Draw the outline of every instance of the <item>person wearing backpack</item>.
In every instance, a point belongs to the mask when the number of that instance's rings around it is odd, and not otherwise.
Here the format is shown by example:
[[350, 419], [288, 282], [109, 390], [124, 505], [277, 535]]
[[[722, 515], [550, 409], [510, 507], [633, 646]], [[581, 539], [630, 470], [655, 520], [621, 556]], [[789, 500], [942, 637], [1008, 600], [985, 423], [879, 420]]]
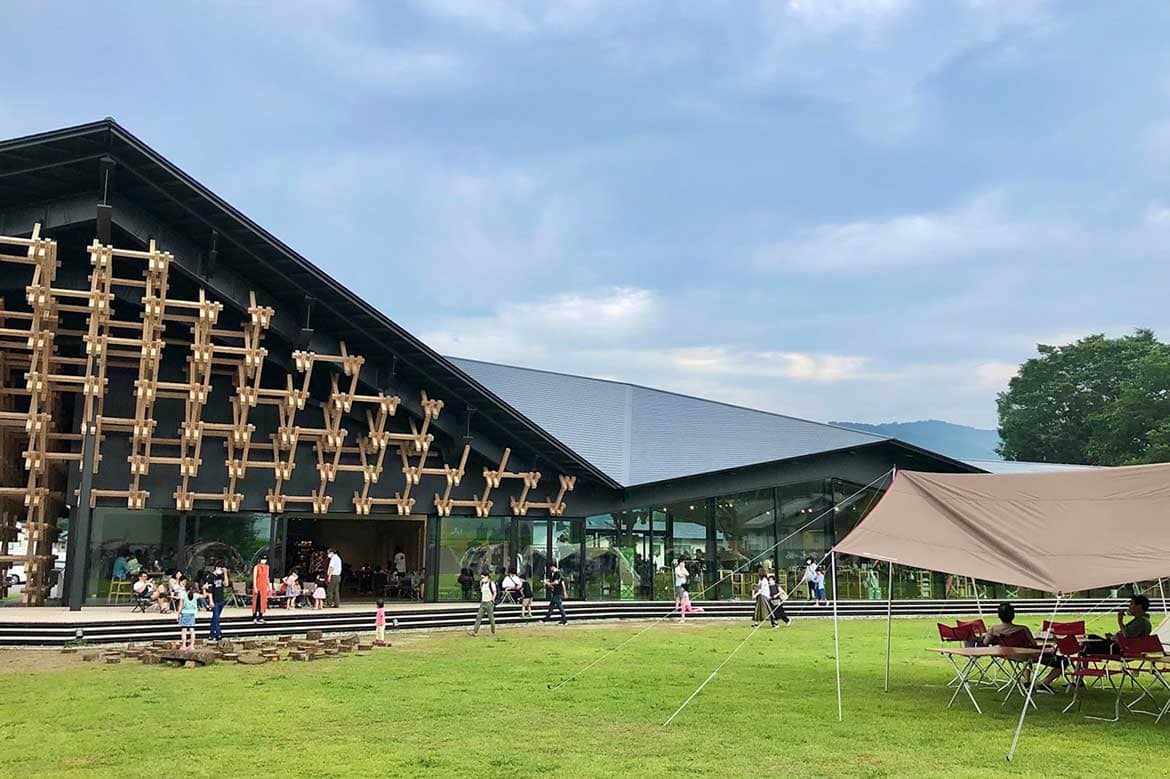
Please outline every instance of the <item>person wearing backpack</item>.
[[497, 586], [491, 579], [490, 572], [486, 569], [482, 569], [480, 575], [480, 601], [473, 629], [467, 633], [473, 637], [478, 634], [482, 621], [486, 615], [492, 633], [495, 636], [496, 628], [494, 618], [494, 610], [497, 591]]

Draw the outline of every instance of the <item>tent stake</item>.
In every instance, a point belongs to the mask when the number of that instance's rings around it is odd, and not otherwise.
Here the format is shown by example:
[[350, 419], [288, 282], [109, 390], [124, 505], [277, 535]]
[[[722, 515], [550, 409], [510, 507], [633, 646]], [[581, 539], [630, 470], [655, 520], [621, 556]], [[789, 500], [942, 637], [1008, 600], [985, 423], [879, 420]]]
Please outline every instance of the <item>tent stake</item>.
[[888, 562], [887, 607], [887, 638], [884, 692], [889, 692], [890, 666], [891, 645], [892, 629], [892, 598], [893, 592], [892, 587], [893, 561]]
[[843, 721], [840, 673], [840, 657], [838, 623], [838, 596], [836, 566], [836, 554], [834, 550], [830, 555], [833, 590], [833, 611], [835, 655], [838, 721]]
[[[1039, 675], [1039, 657], [1031, 670], [1031, 678], [1027, 693], [1010, 749], [1006, 757], [1008, 762], [1012, 761], [1028, 709], [1032, 704], [1033, 694], [1036, 682]], [[1051, 627], [1045, 634], [1044, 640], [1040, 648], [1042, 657], [1048, 646], [1052, 632], [1051, 623], [1055, 621], [1055, 617], [1059, 608], [1061, 599], [1061, 593], [1057, 593], [1056, 601], [1049, 622]]]

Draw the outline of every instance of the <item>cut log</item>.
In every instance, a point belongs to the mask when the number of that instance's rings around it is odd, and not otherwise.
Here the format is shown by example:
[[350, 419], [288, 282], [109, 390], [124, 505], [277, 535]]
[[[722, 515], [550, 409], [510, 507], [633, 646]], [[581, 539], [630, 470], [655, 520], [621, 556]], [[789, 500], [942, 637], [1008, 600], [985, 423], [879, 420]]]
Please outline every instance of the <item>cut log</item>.
[[239, 664], [248, 665], [259, 665], [267, 662], [265, 658], [255, 655], [241, 655], [237, 661]]
[[323, 634], [321, 630], [311, 630], [306, 632], [306, 639], [310, 641], [318, 641], [322, 639]]
[[158, 650], [156, 653], [161, 661], [183, 664], [189, 661], [195, 662], [198, 665], [209, 665], [214, 663], [217, 659], [214, 651], [203, 649], [188, 650], [168, 649], [163, 650]]

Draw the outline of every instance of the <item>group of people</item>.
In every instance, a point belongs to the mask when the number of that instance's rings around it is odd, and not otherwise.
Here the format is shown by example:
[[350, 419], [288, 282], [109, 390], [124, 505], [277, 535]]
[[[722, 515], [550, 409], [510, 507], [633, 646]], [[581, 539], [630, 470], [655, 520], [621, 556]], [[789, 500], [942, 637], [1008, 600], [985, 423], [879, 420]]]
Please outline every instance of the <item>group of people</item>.
[[325, 572], [315, 577], [314, 581], [306, 583], [301, 580], [299, 567], [295, 566], [273, 587], [267, 556], [262, 556], [252, 571], [252, 615], [254, 624], [263, 624], [269, 600], [283, 601], [286, 608], [293, 609], [298, 607], [297, 600], [307, 596], [311, 597], [313, 609], [320, 610], [326, 607], [336, 608], [340, 606], [340, 586], [342, 575], [342, 561], [336, 549], [328, 548]]
[[[1126, 608], [1117, 612], [1118, 633], [1107, 632], [1105, 636], [1087, 635], [1081, 649], [1087, 655], [1113, 655], [1119, 653], [1118, 638], [1133, 639], [1149, 636], [1152, 632], [1152, 624], [1148, 615], [1150, 604], [1147, 595], [1135, 594], [1129, 601]], [[1015, 623], [1015, 608], [1011, 603], [1005, 602], [998, 605], [997, 614], [1000, 622], [988, 629], [985, 635], [975, 637], [972, 642], [988, 646], [1005, 645], [1034, 649], [1041, 649], [1042, 645], [1027, 626]], [[1053, 685], [1061, 675], [1068, 659], [1054, 652], [1045, 652], [1040, 658], [1039, 662], [1050, 669], [1047, 675], [1036, 685], [1036, 689], [1046, 692], [1053, 692]]]
[[[521, 615], [532, 619], [531, 603], [532, 599], [532, 590], [526, 575], [517, 574], [515, 567], [510, 569], [500, 582], [493, 581], [491, 573], [487, 568], [482, 568], [479, 577], [479, 605], [473, 629], [468, 631], [469, 636], [477, 636], [484, 619], [488, 621], [492, 635], [496, 633], [495, 616], [495, 606], [509, 596], [521, 605]], [[548, 608], [542, 622], [549, 622], [552, 618], [555, 610], [559, 615], [558, 625], [568, 624], [563, 602], [567, 595], [567, 586], [557, 564], [549, 563], [547, 575], [542, 581], [548, 592], [549, 598]]]

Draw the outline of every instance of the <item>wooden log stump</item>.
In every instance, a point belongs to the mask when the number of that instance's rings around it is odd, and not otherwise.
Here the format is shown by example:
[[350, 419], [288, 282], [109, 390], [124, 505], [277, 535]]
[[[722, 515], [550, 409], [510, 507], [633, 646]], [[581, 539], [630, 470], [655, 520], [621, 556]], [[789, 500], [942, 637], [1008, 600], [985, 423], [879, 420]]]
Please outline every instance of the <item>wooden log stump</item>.
[[73, 654], [77, 653], [77, 647], [64, 647], [60, 650], [62, 654]]
[[222, 659], [226, 662], [236, 662], [239, 658], [240, 654], [233, 652], [224, 652]]
[[372, 642], [360, 642], [357, 647], [359, 652], [367, 652], [373, 649], [373, 645]]
[[153, 665], [161, 664], [162, 660], [159, 656], [153, 653], [144, 653], [141, 657], [142, 664]]
[[259, 665], [267, 662], [263, 657], [256, 655], [241, 655], [237, 661], [239, 664], [248, 665]]
[[101, 652], [86, 652], [82, 654], [81, 659], [85, 662], [93, 662], [98, 660], [101, 656]]
[[198, 665], [209, 665], [214, 663], [217, 658], [215, 652], [204, 649], [187, 650], [169, 649], [156, 652], [161, 661], [171, 663], [184, 664], [189, 661], [194, 662]]
[[107, 655], [104, 659], [105, 664], [119, 664], [122, 659], [120, 655]]
[[306, 639], [310, 641], [318, 641], [322, 639], [323, 634], [321, 630], [311, 630], [306, 632]]

